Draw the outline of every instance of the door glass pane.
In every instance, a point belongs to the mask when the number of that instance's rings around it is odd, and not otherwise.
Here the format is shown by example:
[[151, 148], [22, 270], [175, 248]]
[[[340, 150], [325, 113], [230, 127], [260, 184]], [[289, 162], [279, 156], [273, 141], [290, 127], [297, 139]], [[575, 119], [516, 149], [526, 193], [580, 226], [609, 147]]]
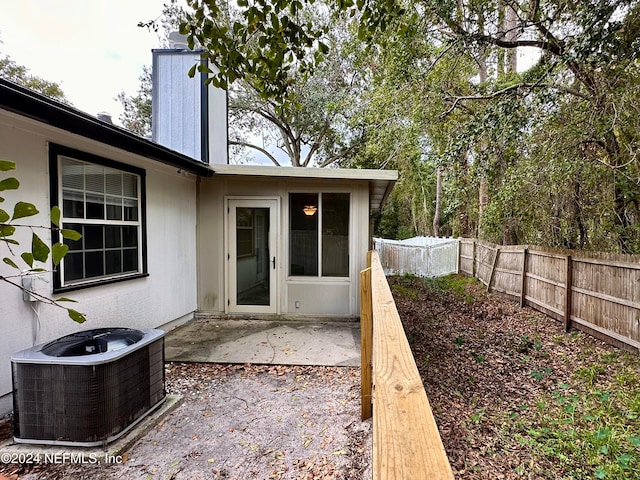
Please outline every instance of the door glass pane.
[[269, 208], [243, 208], [237, 207], [236, 212], [236, 279], [237, 305], [270, 305], [269, 265], [270, 255], [268, 242], [269, 234]]
[[348, 277], [349, 273], [349, 193], [323, 193], [322, 198], [322, 276]]
[[290, 264], [289, 275], [294, 276], [318, 276], [318, 194], [291, 193], [289, 199], [290, 207]]

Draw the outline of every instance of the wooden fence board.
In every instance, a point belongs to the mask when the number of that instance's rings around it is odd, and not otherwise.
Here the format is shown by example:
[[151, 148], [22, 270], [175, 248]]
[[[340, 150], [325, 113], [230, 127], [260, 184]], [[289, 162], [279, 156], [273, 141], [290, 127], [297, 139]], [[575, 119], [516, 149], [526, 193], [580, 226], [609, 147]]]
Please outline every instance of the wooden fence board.
[[581, 320], [574, 325], [602, 337], [608, 332], [613, 343], [620, 344], [622, 337], [627, 339], [625, 345], [633, 350], [640, 341], [640, 255], [629, 255], [554, 249], [532, 246], [500, 246], [500, 255], [495, 256], [497, 245], [473, 239], [459, 239], [458, 273], [477, 277], [488, 289], [503, 293], [519, 299], [522, 306], [528, 305], [564, 323], [570, 329], [573, 316]]
[[[640, 347], [640, 255], [632, 255], [550, 249], [540, 247], [520, 246], [500, 246], [500, 256], [493, 268], [493, 279], [490, 289], [520, 297], [521, 306], [528, 305], [564, 323], [569, 328], [575, 319], [575, 326], [614, 343], [634, 350]], [[487, 286], [491, 278], [491, 253], [498, 246], [470, 239], [460, 239], [461, 257], [460, 267], [466, 275], [471, 275], [469, 265], [475, 265], [477, 278]]]

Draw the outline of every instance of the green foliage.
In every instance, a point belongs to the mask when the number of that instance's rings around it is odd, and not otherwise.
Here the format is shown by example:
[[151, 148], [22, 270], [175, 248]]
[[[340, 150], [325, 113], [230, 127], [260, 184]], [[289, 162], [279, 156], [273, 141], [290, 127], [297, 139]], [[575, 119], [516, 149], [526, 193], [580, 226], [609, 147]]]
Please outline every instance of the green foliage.
[[303, 13], [314, 4], [313, 0], [279, 0], [274, 2], [266, 0], [249, 1], [238, 0], [235, 9], [239, 11], [239, 21], [228, 22], [229, 5], [224, 2], [201, 2], [197, 0], [187, 0], [191, 11], [187, 12], [180, 25], [180, 32], [187, 35], [189, 48], [200, 46], [205, 49], [204, 56], [217, 68], [214, 72], [196, 64], [190, 73], [191, 77], [198, 71], [208, 74], [207, 81], [215, 86], [226, 89], [237, 80], [252, 77], [257, 90], [263, 98], [271, 98], [281, 104], [286, 98], [294, 76], [308, 74], [320, 60], [328, 48], [323, 40], [326, 28], [314, 25]]
[[[521, 445], [531, 449], [532, 461], [552, 465], [563, 472], [563, 478], [595, 478], [618, 479], [637, 478], [640, 471], [640, 458], [639, 453], [640, 439], [637, 419], [640, 414], [640, 390], [625, 384], [611, 384], [606, 380], [608, 376], [600, 377], [604, 369], [597, 358], [587, 361], [576, 370], [570, 382], [559, 382], [538, 403], [537, 408], [526, 415], [511, 416], [506, 426], [512, 430], [506, 434], [515, 437]], [[631, 362], [628, 353], [607, 359], [617, 378], [633, 378], [637, 382], [634, 358]], [[544, 382], [545, 372], [533, 372], [532, 376]]]
[[4, 78], [25, 87], [38, 92], [63, 103], [69, 103], [58, 83], [48, 81], [36, 76], [32, 75], [27, 68], [18, 64], [8, 56], [0, 56], [0, 77]]
[[[14, 279], [19, 279], [23, 276], [34, 275], [47, 271], [35, 262], [46, 263], [51, 255], [53, 265], [57, 266], [70, 248], [62, 243], [56, 243], [50, 248], [34, 230], [41, 228], [46, 228], [29, 225], [15, 224], [16, 220], [32, 217], [40, 213], [32, 203], [17, 201], [13, 208], [13, 214], [9, 215], [5, 210], [0, 210], [0, 244], [4, 244], [11, 256], [3, 257], [3, 263], [18, 271], [14, 276], [6, 275], [0, 276], [0, 280], [24, 290], [20, 282], [15, 282]], [[70, 318], [79, 323], [83, 323], [86, 319], [82, 313], [60, 306], [58, 301], [71, 301], [67, 299], [53, 300], [30, 290], [28, 292], [39, 300], [66, 309]], [[14, 251], [15, 247], [21, 245], [14, 237], [19, 227], [30, 229], [32, 233], [30, 249], [19, 254]], [[0, 192], [8, 190], [17, 190], [21, 184], [14, 176], [0, 180]], [[0, 172], [6, 172], [17, 169], [15, 163], [7, 160], [0, 160]], [[57, 229], [60, 225], [60, 211], [58, 207], [53, 207], [51, 211], [51, 220]], [[62, 230], [62, 237], [76, 239], [81, 238], [80, 234], [71, 230]], [[21, 267], [14, 260], [18, 255], [25, 265]], [[4, 202], [6, 198], [0, 197], [0, 202]]]
[[140, 83], [137, 94], [128, 97], [123, 90], [116, 97], [123, 107], [123, 112], [119, 118], [122, 123], [123, 127], [141, 136], [146, 137], [150, 136], [152, 132], [152, 72], [150, 67], [144, 65], [143, 72], [139, 78]]
[[391, 286], [392, 294], [401, 296], [405, 297], [411, 300], [417, 300], [419, 292], [414, 288], [409, 287], [404, 285], [396, 284]]
[[451, 274], [442, 277], [426, 278], [423, 281], [427, 287], [442, 292], [450, 291], [463, 298], [468, 304], [474, 300], [473, 290], [469, 287], [478, 286], [480, 282], [475, 278], [457, 274]]
[[[401, 175], [389, 206], [376, 221], [376, 231], [392, 238], [435, 232], [433, 221], [439, 211], [441, 233], [477, 237], [501, 243], [534, 243], [548, 246], [639, 253], [640, 249], [640, 115], [640, 48], [637, 0], [568, 2], [538, 1], [535, 8], [519, 2], [417, 0], [413, 2], [339, 0], [322, 4], [309, 0], [238, 0], [237, 5], [193, 0], [180, 28], [193, 46], [202, 46], [215, 71], [206, 71], [212, 83], [227, 89], [238, 80], [247, 81], [255, 97], [271, 103], [275, 112], [297, 121], [314, 111], [344, 112], [344, 116], [329, 117], [339, 125], [331, 132], [329, 144], [354, 145], [343, 140], [357, 134], [359, 146], [340, 159], [340, 166], [363, 168], [397, 168]], [[331, 15], [312, 16], [314, 10], [351, 19], [349, 34], [363, 42], [350, 48], [359, 53], [351, 64], [364, 86], [346, 102], [320, 102], [318, 98], [300, 96], [299, 86], [310, 80], [336, 47], [329, 39], [334, 32]], [[536, 47], [541, 54], [537, 64], [525, 71], [517, 70], [513, 62], [519, 47]], [[436, 197], [435, 172], [445, 181], [441, 196]]]
[[[331, 25], [331, 31], [326, 34], [325, 42], [332, 47], [324, 56], [324, 61], [306, 74], [293, 73], [291, 77], [286, 102], [281, 103], [260, 94], [260, 89], [256, 87], [257, 79], [254, 75], [248, 75], [229, 89], [229, 118], [232, 129], [229, 142], [236, 157], [257, 152], [267, 156], [272, 163], [279, 166], [283, 157], [291, 166], [300, 167], [316, 166], [323, 167], [335, 165], [354, 155], [361, 141], [359, 131], [350, 120], [359, 109], [358, 96], [365, 87], [361, 74], [354, 69], [358, 54], [344, 22], [325, 18], [327, 14], [317, 9], [306, 9], [305, 14], [306, 18]], [[281, 155], [273, 155], [277, 149]]]

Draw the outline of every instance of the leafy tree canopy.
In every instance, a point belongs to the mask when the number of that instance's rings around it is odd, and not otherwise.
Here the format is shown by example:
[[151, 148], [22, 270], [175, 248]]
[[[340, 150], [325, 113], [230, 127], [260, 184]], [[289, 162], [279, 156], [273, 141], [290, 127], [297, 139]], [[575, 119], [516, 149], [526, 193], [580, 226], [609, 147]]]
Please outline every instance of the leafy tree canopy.
[[66, 98], [59, 84], [41, 78], [30, 73], [29, 69], [17, 63], [7, 55], [0, 55], [0, 77], [4, 78], [25, 87], [41, 93], [60, 102], [68, 104], [70, 103]]

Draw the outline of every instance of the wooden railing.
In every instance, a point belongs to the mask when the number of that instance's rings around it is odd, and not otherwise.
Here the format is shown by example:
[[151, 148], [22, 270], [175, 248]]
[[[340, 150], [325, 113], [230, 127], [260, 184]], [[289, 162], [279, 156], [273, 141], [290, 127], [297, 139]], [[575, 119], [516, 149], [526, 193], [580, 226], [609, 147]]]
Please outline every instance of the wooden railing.
[[453, 474], [436, 425], [427, 396], [377, 253], [373, 250], [368, 257], [370, 267], [361, 272], [361, 290], [362, 414], [363, 420], [373, 415], [373, 480], [390, 480], [453, 479]]

